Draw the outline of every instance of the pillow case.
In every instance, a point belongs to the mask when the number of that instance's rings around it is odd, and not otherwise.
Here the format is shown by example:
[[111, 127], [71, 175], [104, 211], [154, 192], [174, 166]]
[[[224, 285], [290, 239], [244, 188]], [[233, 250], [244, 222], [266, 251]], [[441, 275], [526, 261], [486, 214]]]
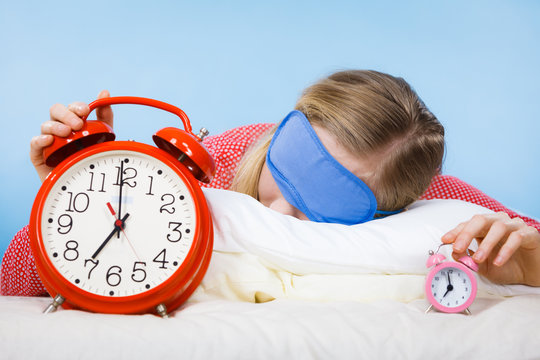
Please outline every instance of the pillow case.
[[[457, 200], [421, 200], [411, 205], [407, 211], [384, 218], [352, 226], [305, 221], [273, 211], [247, 195], [225, 190], [203, 189], [213, 216], [214, 226], [214, 250], [224, 252], [247, 252], [261, 257], [281, 268], [296, 274], [373, 273], [396, 274], [423, 274], [427, 272], [425, 264], [430, 250], [435, 250], [441, 243], [440, 239], [442, 235], [460, 223], [469, 219], [476, 214], [492, 213], [491, 211], [480, 206]], [[440, 251], [449, 258], [451, 251], [451, 246], [443, 246]], [[475, 242], [470, 248], [474, 251]]]

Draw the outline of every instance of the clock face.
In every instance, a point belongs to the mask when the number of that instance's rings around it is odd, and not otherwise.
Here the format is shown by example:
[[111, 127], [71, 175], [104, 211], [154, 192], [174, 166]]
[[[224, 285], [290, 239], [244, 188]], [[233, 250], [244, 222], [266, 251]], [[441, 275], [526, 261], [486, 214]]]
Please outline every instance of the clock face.
[[435, 307], [442, 311], [449, 312], [456, 312], [465, 310], [472, 302], [476, 294], [476, 280], [470, 271], [463, 265], [456, 263], [448, 262], [438, 266], [428, 275], [426, 286], [427, 295], [429, 299]]
[[128, 150], [107, 150], [87, 157], [76, 163], [60, 175], [49, 192], [41, 213], [41, 237], [46, 254], [56, 269], [65, 279], [78, 288], [96, 295], [110, 297], [120, 297], [136, 295], [149, 291], [169, 279], [186, 259], [194, 242], [194, 235], [198, 222], [195, 203], [191, 193], [180, 175], [159, 159], [140, 152]]

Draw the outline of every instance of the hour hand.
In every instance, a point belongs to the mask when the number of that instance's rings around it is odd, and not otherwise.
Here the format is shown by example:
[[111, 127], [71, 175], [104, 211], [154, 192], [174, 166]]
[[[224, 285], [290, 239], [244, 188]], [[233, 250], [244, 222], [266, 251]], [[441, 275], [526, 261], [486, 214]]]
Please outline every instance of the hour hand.
[[115, 234], [123, 229], [125, 221], [129, 216], [129, 213], [126, 213], [122, 219], [116, 221], [114, 227], [112, 231], [103, 242], [91, 257], [93, 259], [95, 259], [102, 250], [110, 240]]
[[451, 291], [453, 290], [453, 285], [451, 283], [450, 276], [450, 272], [447, 272], [447, 276], [448, 282], [447, 289], [444, 295], [443, 294], [443, 298]]

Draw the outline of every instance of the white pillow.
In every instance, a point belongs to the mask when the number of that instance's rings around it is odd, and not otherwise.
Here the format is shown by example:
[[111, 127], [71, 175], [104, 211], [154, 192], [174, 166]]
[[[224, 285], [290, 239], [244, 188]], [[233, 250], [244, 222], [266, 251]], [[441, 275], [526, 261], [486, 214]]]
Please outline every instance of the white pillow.
[[[477, 205], [457, 200], [427, 200], [419, 201], [410, 206], [408, 210], [399, 214], [357, 225], [351, 226], [303, 221], [290, 216], [283, 215], [267, 208], [251, 197], [231, 191], [211, 189], [203, 189], [212, 213], [214, 225], [214, 250], [224, 252], [246, 252], [256, 255], [278, 267], [295, 274], [354, 274], [369, 273], [392, 274], [424, 274], [428, 271], [425, 265], [429, 250], [434, 250], [441, 244], [440, 237], [461, 222], [468, 220], [475, 214], [491, 213], [490, 210]], [[441, 252], [449, 258], [451, 251], [451, 246], [443, 246]]]

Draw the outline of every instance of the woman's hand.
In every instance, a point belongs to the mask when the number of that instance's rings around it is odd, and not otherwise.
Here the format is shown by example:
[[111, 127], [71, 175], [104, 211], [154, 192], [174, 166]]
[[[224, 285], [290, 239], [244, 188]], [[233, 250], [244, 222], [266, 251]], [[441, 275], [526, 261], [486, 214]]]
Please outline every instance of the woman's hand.
[[442, 237], [442, 242], [448, 244], [453, 243], [453, 257], [457, 259], [462, 256], [466, 255], [466, 251], [474, 238], [478, 243], [478, 249], [472, 257], [475, 262], [479, 264], [479, 273], [496, 283], [507, 284], [524, 284], [534, 286], [540, 286], [540, 233], [534, 228], [528, 225], [520, 218], [511, 219], [505, 212], [493, 213], [495, 214], [476, 215], [466, 222], [460, 224]]
[[[53, 136], [65, 137], [69, 136], [72, 132], [80, 129], [83, 125], [82, 117], [87, 116], [90, 110], [87, 104], [80, 102], [74, 102], [67, 106], [60, 104], [53, 105], [50, 109], [50, 120], [44, 122], [41, 126], [41, 135], [36, 136], [31, 139], [30, 148], [30, 158], [42, 182], [53, 169], [46, 165], [43, 156], [43, 149], [49, 146], [53, 143]], [[97, 119], [106, 123], [112, 127], [113, 125], [113, 113], [110, 106], [102, 107], [96, 109], [96, 113]], [[103, 89], [98, 96], [98, 99], [103, 98], [110, 97], [109, 91]]]

